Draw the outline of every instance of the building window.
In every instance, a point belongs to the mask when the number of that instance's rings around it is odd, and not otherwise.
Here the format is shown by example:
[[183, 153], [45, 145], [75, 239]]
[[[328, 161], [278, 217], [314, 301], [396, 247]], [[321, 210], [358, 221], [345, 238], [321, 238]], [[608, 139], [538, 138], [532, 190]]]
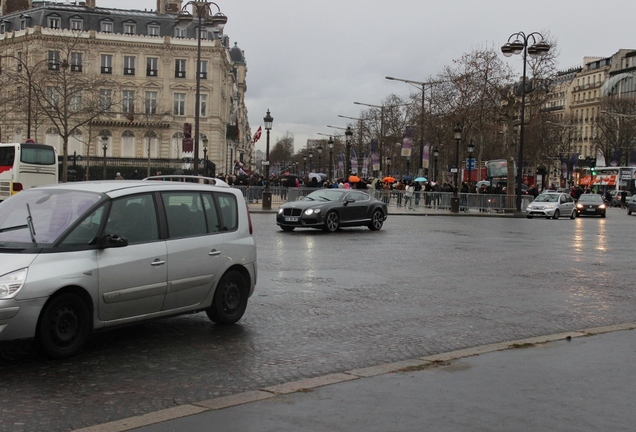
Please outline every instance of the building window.
[[134, 113], [134, 102], [135, 92], [131, 90], [123, 90], [122, 93], [122, 112], [125, 113]]
[[56, 29], [60, 29], [61, 27], [61, 18], [59, 17], [48, 17], [48, 27], [51, 28]]
[[208, 61], [206, 60], [202, 60], [200, 63], [200, 78], [203, 79], [207, 79]]
[[101, 73], [104, 74], [112, 74], [112, 72], [113, 56], [111, 55], [102, 54], [101, 57]]
[[176, 60], [175, 61], [175, 78], [185, 78], [186, 76], [186, 60], [184, 59], [178, 59]]
[[135, 57], [133, 56], [124, 56], [124, 75], [135, 75]]
[[48, 51], [48, 69], [51, 70], [59, 70], [60, 66], [60, 55], [59, 51]]
[[82, 72], [82, 53], [75, 52], [71, 52], [71, 71], [74, 72]]
[[200, 109], [199, 114], [201, 117], [205, 117], [207, 114], [207, 95], [203, 94], [201, 94], [200, 97]]
[[72, 96], [71, 96], [70, 100], [69, 107], [72, 112], [76, 112], [80, 111], [81, 107], [81, 92], [80, 94], [76, 94]]
[[180, 28], [175, 27], [174, 36], [176, 38], [185, 38], [186, 36], [186, 29]]
[[21, 19], [20, 22], [20, 30], [22, 30], [26, 29], [26, 19]]
[[201, 40], [207, 40], [208, 38], [208, 31], [205, 29], [201, 29], [200, 34]]
[[154, 91], [146, 91], [145, 96], [145, 113], [148, 114], [156, 114], [157, 112], [157, 98], [158, 92]]
[[186, 94], [184, 93], [175, 93], [174, 96], [174, 110], [173, 115], [184, 116], [185, 114], [185, 106]]
[[57, 108], [59, 106], [60, 94], [59, 90], [56, 87], [52, 86], [48, 86], [46, 89], [46, 101], [49, 106], [53, 108]]
[[155, 24], [149, 24], [147, 28], [147, 32], [148, 36], [160, 36], [160, 26]]
[[71, 30], [83, 30], [83, 20], [75, 18], [71, 18], [73, 19], [70, 19], [70, 26]]
[[136, 33], [136, 24], [134, 23], [126, 22], [128, 23], [124, 23], [123, 26], [124, 34], [131, 35], [137, 34]]
[[151, 57], [147, 57], [147, 74], [145, 75], [149, 76], [156, 77], [158, 73], [158, 58]]
[[112, 103], [112, 90], [110, 89], [101, 89], [100, 92], [100, 108], [102, 111], [106, 111], [111, 109]]
[[100, 31], [106, 33], [113, 33], [113, 22], [111, 21], [102, 21], [100, 24]]

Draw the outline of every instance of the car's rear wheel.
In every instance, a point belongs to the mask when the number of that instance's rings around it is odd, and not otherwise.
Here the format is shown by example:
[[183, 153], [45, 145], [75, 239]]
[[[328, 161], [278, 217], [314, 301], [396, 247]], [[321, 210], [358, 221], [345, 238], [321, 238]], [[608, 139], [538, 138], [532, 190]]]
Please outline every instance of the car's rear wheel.
[[339, 218], [338, 214], [336, 212], [332, 211], [327, 214], [325, 218], [325, 223], [324, 230], [330, 232], [334, 232], [338, 230], [340, 225]]
[[557, 209], [556, 209], [553, 215], [553, 219], [558, 219], [560, 216], [560, 211]]
[[227, 273], [222, 277], [217, 286], [212, 304], [206, 311], [207, 316], [214, 322], [220, 324], [233, 324], [240, 320], [246, 310], [248, 298], [248, 288], [245, 279], [241, 273], [233, 270]]
[[285, 226], [281, 226], [281, 229], [286, 232], [290, 232], [294, 230], [295, 228], [296, 227]]
[[92, 330], [92, 321], [90, 311], [87, 305], [78, 295], [71, 293], [63, 293], [52, 298], [43, 310], [37, 325], [35, 340], [37, 347], [50, 357], [58, 359], [66, 358], [76, 355], [88, 339]]
[[379, 230], [382, 228], [384, 219], [384, 215], [382, 211], [378, 209], [374, 211], [372, 215], [371, 222], [368, 227], [372, 230]]
[[534, 216], [530, 215], [525, 216], [529, 219], [533, 219], [533, 217]]

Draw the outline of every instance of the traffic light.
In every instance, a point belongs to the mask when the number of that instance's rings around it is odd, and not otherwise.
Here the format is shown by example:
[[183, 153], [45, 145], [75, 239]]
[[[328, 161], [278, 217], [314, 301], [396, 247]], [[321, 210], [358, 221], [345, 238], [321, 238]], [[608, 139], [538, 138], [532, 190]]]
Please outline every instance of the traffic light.
[[596, 175], [596, 162], [595, 160], [591, 160], [590, 163], [591, 173], [593, 176]]

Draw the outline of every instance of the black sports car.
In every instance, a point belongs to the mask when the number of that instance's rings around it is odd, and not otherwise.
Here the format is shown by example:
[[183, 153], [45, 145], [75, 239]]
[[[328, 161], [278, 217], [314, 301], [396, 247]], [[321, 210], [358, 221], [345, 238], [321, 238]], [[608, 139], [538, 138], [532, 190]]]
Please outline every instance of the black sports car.
[[364, 192], [358, 190], [338, 189], [317, 189], [298, 201], [291, 201], [284, 204], [279, 208], [276, 218], [277, 224], [285, 231], [291, 231], [298, 227], [303, 228], [320, 228], [329, 232], [337, 231], [340, 227], [367, 226], [372, 230], [380, 230], [388, 214], [386, 204]]
[[577, 202], [576, 207], [578, 216], [599, 215], [597, 216], [606, 217], [606, 204], [601, 196], [597, 194], [593, 194], [581, 194]]

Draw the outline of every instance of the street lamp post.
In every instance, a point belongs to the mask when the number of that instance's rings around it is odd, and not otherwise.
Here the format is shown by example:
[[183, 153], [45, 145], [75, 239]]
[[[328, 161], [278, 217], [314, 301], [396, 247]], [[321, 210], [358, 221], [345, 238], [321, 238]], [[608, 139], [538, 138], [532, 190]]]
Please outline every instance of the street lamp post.
[[454, 180], [453, 195], [451, 199], [451, 213], [459, 213], [459, 198], [458, 194], [459, 190], [458, 186], [459, 164], [459, 146], [462, 136], [462, 128], [458, 122], [453, 129], [454, 134], [454, 138], [456, 142], [456, 159], [454, 176]]
[[433, 181], [437, 181], [438, 160], [439, 156], [439, 150], [436, 146], [433, 150], [434, 164]]
[[475, 147], [472, 138], [467, 147], [469, 157], [468, 158], [468, 168], [467, 166], [468, 172], [468, 179], [467, 183], [468, 185], [469, 193], [471, 193], [472, 171], [473, 155], [474, 149]]
[[307, 156], [303, 154], [303, 174], [306, 175], [307, 173], [306, 168]]
[[[528, 53], [532, 58], [535, 58], [546, 55], [551, 47], [540, 33], [534, 32], [527, 35], [522, 32], [512, 34], [508, 39], [508, 42], [500, 48], [505, 57], [509, 57], [514, 54], [522, 54], [523, 64], [523, 68], [521, 88], [521, 101], [520, 124], [517, 183], [515, 192], [516, 198], [516, 209], [517, 213], [521, 213], [521, 206], [522, 200], [521, 193], [523, 181], [523, 152], [524, 148], [525, 114], [526, 80], [527, 57]], [[528, 44], [531, 39], [532, 45], [528, 48]], [[512, 38], [515, 38], [513, 42], [510, 42]]]
[[310, 150], [309, 153], [309, 170], [310, 172], [314, 172], [313, 169], [312, 161], [313, 159], [313, 150]]
[[205, 138], [203, 138], [203, 147], [204, 159], [204, 163], [205, 169], [204, 169], [206, 178], [208, 175], [208, 162], [207, 151], [208, 151], [207, 147], [208, 141], [207, 137]]
[[331, 181], [332, 179], [332, 174], [333, 158], [332, 160], [333, 153], [334, 141], [332, 137], [330, 136], [328, 141], [329, 155], [328, 177]]
[[[197, 16], [197, 39], [196, 76], [195, 105], [195, 114], [194, 149], [193, 160], [194, 158], [193, 174], [198, 176], [199, 160], [199, 138], [200, 116], [200, 110], [201, 62], [201, 51], [202, 27], [205, 26], [207, 31], [221, 31], [227, 22], [227, 16], [220, 12], [220, 8], [216, 3], [207, 1], [195, 0], [190, 0], [182, 8], [177, 18], [177, 27], [184, 30], [192, 23], [194, 18], [193, 14]], [[218, 10], [215, 14], [210, 5], [214, 5]], [[187, 9], [191, 5], [193, 13], [189, 13]]]
[[387, 176], [390, 176], [390, 170], [391, 160], [391, 156], [387, 156], [386, 159], [387, 172]]
[[345, 181], [347, 181], [351, 173], [351, 143], [353, 132], [350, 126], [348, 126], [345, 132], [346, 152], [345, 171], [346, 169], [345, 176]]
[[269, 108], [264, 119], [266, 134], [266, 161], [265, 170], [265, 189], [263, 193], [262, 209], [267, 210], [271, 209], [271, 193], [269, 187], [270, 180], [269, 177], [269, 170], [270, 162], [269, 158], [270, 136], [270, 132], [272, 128], [273, 118], [270, 113]]
[[321, 144], [319, 143], [317, 147], [318, 157], [318, 163], [317, 172], [322, 172], [321, 169], [321, 157], [323, 150], [323, 148]]
[[103, 156], [103, 180], [106, 180], [106, 174], [107, 176], [106, 169], [106, 154], [108, 147], [108, 136], [102, 134], [101, 138], [102, 142]]

